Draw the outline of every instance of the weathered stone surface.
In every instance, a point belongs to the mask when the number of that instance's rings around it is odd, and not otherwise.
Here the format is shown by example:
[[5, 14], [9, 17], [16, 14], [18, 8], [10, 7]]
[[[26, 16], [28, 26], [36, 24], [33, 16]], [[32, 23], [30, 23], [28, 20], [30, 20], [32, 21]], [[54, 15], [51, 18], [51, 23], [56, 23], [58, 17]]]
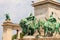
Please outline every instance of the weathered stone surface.
[[43, 38], [37, 38], [39, 39], [33, 38], [25, 38], [22, 40], [60, 40], [60, 38], [56, 38], [50, 37], [47, 37]]
[[[45, 0], [37, 0], [37, 2], [42, 1], [47, 1]], [[57, 0], [53, 0], [51, 1], [55, 1]]]

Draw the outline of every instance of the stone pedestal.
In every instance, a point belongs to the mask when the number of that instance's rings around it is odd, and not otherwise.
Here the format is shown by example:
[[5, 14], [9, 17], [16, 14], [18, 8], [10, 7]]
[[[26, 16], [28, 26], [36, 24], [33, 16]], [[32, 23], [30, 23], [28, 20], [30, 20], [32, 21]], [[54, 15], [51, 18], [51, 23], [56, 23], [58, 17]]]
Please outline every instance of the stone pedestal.
[[52, 37], [43, 37], [35, 38], [35, 36], [24, 36], [23, 40], [60, 40], [60, 38]]
[[3, 40], [12, 40], [12, 29], [11, 28], [5, 29], [4, 27], [3, 32]]
[[[3, 40], [12, 40], [12, 30], [19, 30], [20, 32], [21, 28], [20, 25], [12, 23], [11, 20], [5, 20], [2, 26], [3, 26]], [[18, 40], [20, 36], [19, 37], [19, 32], [18, 32], [17, 36]]]
[[[24, 36], [22, 40], [60, 40], [60, 38], [56, 37], [41, 37], [37, 38], [34, 36]], [[15, 40], [17, 40], [16, 38]], [[20, 40], [21, 40], [21, 39], [20, 38]]]
[[3, 40], [12, 40], [12, 28], [11, 21], [5, 21], [3, 24]]

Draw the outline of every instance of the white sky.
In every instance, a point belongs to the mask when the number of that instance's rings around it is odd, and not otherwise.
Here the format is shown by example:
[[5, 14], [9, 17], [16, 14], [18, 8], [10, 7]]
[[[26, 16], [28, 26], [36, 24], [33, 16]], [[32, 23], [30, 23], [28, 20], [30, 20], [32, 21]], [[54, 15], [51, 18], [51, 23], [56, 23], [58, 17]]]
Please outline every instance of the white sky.
[[[19, 23], [19, 20], [26, 17], [31, 13], [33, 13], [33, 7], [31, 6], [32, 2], [31, 3], [32, 0], [0, 0], [0, 40], [2, 40], [2, 37], [3, 27], [1, 26], [5, 19], [5, 14], [8, 13], [9, 13], [11, 18], [14, 23]], [[34, 0], [35, 1], [37, 0]]]

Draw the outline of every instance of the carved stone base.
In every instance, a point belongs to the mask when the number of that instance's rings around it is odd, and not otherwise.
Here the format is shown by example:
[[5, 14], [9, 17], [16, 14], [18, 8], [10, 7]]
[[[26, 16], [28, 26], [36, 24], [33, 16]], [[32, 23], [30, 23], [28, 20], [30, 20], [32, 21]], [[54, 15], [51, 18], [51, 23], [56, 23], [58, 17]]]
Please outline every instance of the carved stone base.
[[33, 36], [26, 36], [22, 39], [25, 40], [60, 40], [60, 38], [52, 37], [42, 37], [36, 38]]

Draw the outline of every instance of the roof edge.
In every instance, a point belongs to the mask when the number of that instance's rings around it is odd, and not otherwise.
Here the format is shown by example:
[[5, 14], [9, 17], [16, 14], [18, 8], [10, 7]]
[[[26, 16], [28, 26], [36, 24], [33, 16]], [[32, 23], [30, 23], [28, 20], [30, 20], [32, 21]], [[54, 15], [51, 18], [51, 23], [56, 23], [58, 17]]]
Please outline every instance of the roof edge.
[[56, 4], [54, 5], [60, 6], [60, 3], [55, 1], [51, 1], [47, 0], [49, 1], [43, 1], [35, 3], [32, 4], [33, 7], [41, 5], [48, 3]]

